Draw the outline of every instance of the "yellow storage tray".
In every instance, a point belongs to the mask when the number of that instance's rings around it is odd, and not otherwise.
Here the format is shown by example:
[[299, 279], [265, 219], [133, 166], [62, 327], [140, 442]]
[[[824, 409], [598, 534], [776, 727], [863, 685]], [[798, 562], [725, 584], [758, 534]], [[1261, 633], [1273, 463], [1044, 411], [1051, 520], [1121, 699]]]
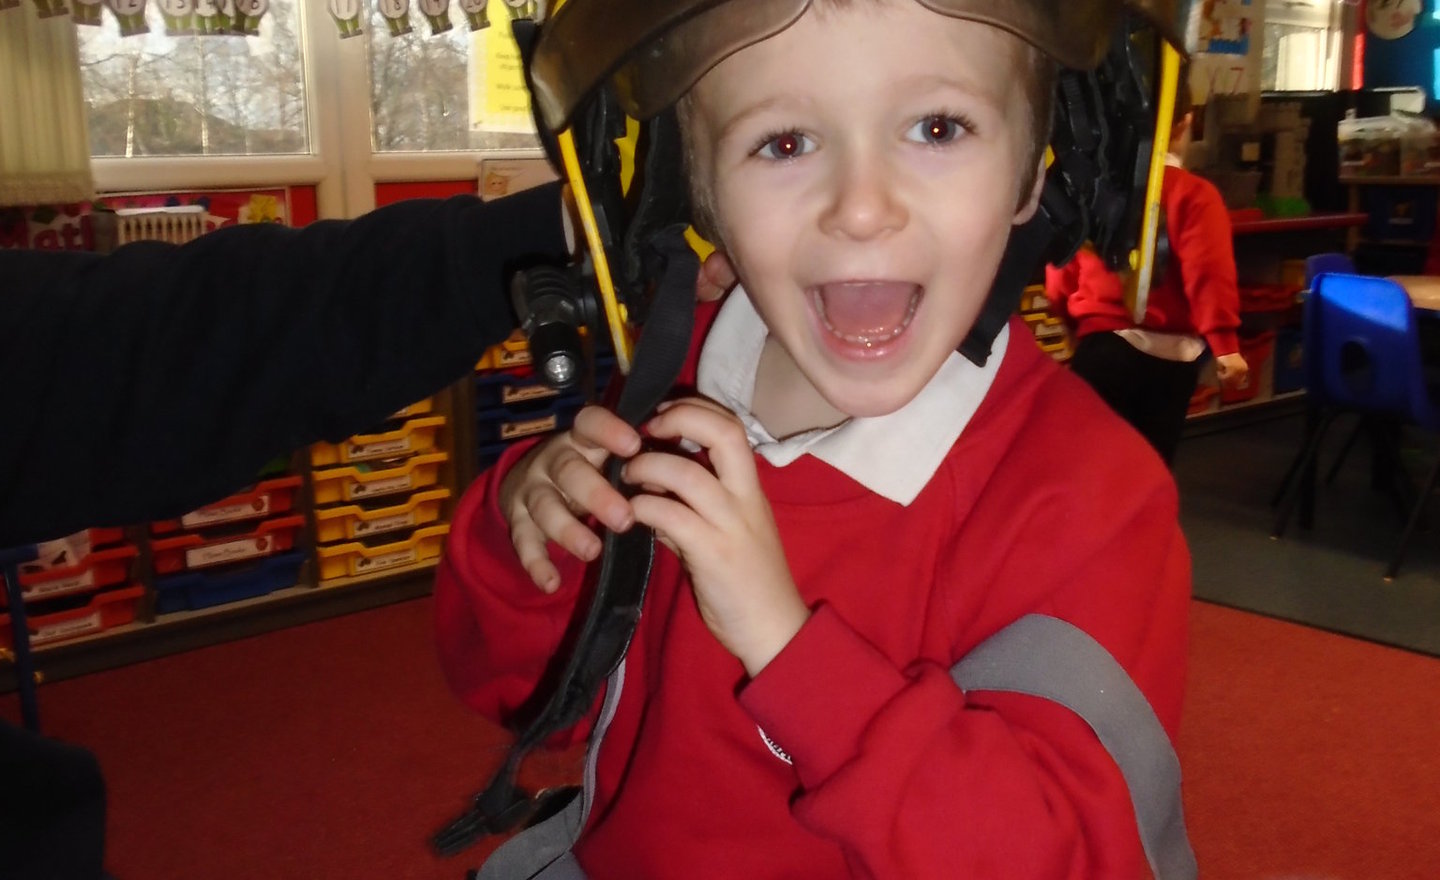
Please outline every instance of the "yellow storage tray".
[[392, 417], [397, 419], [414, 417], [431, 413], [434, 410], [435, 402], [433, 397], [423, 399], [398, 410]]
[[1035, 337], [1036, 341], [1042, 345], [1065, 340], [1069, 338], [1067, 327], [1062, 319], [1042, 314], [1034, 313], [1030, 314], [1023, 314], [1022, 317], [1030, 328]]
[[379, 508], [365, 508], [355, 504], [315, 509], [317, 540], [326, 543], [354, 540], [430, 524], [439, 519], [442, 503], [452, 493], [446, 488], [441, 487], [416, 493], [403, 502]]
[[316, 547], [319, 563], [319, 578], [323, 581], [371, 574], [418, 564], [439, 557], [450, 524], [438, 524], [417, 529], [408, 539], [387, 544], [371, 546], [356, 542]]
[[1043, 285], [1031, 285], [1024, 288], [1020, 302], [1019, 311], [1025, 313], [1046, 312], [1051, 304]]
[[318, 505], [335, 504], [404, 493], [432, 486], [438, 481], [440, 466], [450, 458], [444, 451], [438, 451], [412, 457], [392, 467], [377, 468], [361, 463], [347, 467], [313, 470], [314, 501]]
[[338, 444], [322, 442], [311, 445], [310, 452], [312, 466], [321, 467], [344, 463], [390, 458], [432, 451], [436, 445], [436, 435], [445, 422], [444, 416], [426, 416], [408, 420], [397, 429], [380, 433], [355, 435]]
[[487, 350], [476, 364], [475, 371], [483, 371], [493, 369], [505, 369], [519, 366], [528, 365], [532, 362], [526, 338], [522, 331], [516, 329], [510, 337]]

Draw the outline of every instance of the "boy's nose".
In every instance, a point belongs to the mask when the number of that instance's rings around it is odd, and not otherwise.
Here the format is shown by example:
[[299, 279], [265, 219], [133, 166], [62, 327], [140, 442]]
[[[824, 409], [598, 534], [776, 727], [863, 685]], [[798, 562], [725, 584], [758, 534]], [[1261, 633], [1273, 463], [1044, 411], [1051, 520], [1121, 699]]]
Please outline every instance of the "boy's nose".
[[821, 229], [827, 234], [858, 240], [872, 239], [902, 229], [908, 220], [908, 212], [882, 162], [868, 161], [851, 161], [836, 169], [830, 201], [820, 220]]

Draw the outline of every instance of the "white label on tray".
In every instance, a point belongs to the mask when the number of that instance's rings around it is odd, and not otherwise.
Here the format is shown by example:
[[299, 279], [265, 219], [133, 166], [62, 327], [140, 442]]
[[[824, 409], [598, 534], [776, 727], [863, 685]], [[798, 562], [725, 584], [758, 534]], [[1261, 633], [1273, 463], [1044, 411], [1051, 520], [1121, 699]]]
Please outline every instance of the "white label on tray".
[[353, 570], [354, 574], [360, 574], [395, 567], [412, 563], [418, 559], [418, 551], [414, 548], [393, 552], [371, 557], [360, 557], [355, 563]]
[[405, 474], [400, 476], [377, 480], [369, 482], [357, 482], [350, 485], [348, 496], [350, 500], [386, 494], [409, 489], [413, 486], [412, 474]]
[[243, 539], [214, 544], [185, 551], [187, 566], [193, 568], [203, 567], [262, 556], [272, 552], [275, 543], [270, 536], [248, 537]]
[[416, 520], [414, 512], [407, 512], [364, 521], [358, 521], [353, 532], [356, 537], [392, 531], [414, 525]]
[[101, 629], [101, 616], [98, 610], [84, 617], [53, 624], [41, 626], [30, 640], [33, 645], [37, 645], [66, 638]]
[[19, 570], [23, 574], [28, 574], [73, 566], [85, 558], [91, 551], [91, 543], [88, 530], [59, 539], [36, 544], [36, 558], [32, 561], [20, 564]]
[[222, 506], [210, 507], [195, 511], [182, 517], [181, 522], [184, 527], [191, 528], [265, 516], [271, 511], [271, 501], [269, 493], [252, 500]]
[[553, 414], [542, 418], [503, 424], [500, 431], [501, 440], [509, 440], [554, 430], [558, 423], [558, 417]]
[[547, 386], [541, 384], [528, 386], [505, 386], [502, 390], [501, 400], [503, 404], [511, 404], [558, 396], [559, 392]]
[[399, 453], [408, 452], [411, 448], [411, 438], [407, 436], [402, 438], [368, 443], [350, 443], [348, 447], [348, 457], [353, 460], [392, 456]]
[[80, 574], [68, 577], [40, 583], [22, 592], [22, 596], [26, 601], [38, 598], [82, 590], [94, 586], [94, 575], [93, 571], [88, 570]]
[[497, 365], [502, 368], [526, 365], [531, 364], [531, 356], [528, 349], [522, 349], [518, 351], [512, 351], [508, 349], [502, 349], [499, 353], [497, 359]]

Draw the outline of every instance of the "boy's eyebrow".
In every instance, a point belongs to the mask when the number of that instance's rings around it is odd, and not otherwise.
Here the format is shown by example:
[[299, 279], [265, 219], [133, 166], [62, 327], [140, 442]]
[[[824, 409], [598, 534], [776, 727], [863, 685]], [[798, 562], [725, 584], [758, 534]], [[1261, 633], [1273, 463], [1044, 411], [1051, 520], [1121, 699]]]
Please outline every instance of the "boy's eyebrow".
[[729, 137], [733, 130], [750, 118], [773, 110], [787, 102], [787, 96], [777, 95], [748, 105], [725, 121], [716, 132], [714, 139], [717, 143]]
[[909, 92], [933, 89], [946, 89], [958, 91], [972, 97], [998, 105], [1002, 104], [1008, 80], [997, 82], [990, 88], [986, 88], [973, 77], [934, 73], [920, 73], [897, 81], [897, 85]]

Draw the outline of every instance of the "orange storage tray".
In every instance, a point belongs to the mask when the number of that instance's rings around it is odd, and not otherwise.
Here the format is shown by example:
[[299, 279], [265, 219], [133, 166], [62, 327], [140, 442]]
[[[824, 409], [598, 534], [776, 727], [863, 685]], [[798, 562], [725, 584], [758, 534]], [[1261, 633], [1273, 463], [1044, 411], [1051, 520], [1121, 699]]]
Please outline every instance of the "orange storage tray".
[[[74, 565], [19, 574], [22, 599], [26, 602], [87, 591], [118, 584], [130, 579], [132, 564], [139, 552], [135, 546], [129, 544], [93, 551]], [[0, 605], [5, 605], [5, 597], [0, 594]]]
[[293, 475], [262, 481], [243, 491], [201, 508], [180, 518], [151, 523], [152, 534], [168, 534], [184, 529], [201, 529], [233, 522], [263, 518], [291, 511], [294, 507], [294, 496], [304, 481], [299, 475]]
[[294, 515], [262, 522], [249, 532], [219, 536], [204, 536], [192, 533], [151, 540], [154, 573], [161, 575], [264, 557], [289, 550], [295, 545], [296, 536], [305, 524], [304, 516]]
[[[144, 594], [143, 586], [133, 585], [124, 588], [97, 593], [85, 606], [39, 615], [27, 615], [27, 628], [32, 648], [105, 631], [134, 621], [138, 605]], [[13, 649], [13, 632], [9, 614], [0, 614], [0, 645]]]

